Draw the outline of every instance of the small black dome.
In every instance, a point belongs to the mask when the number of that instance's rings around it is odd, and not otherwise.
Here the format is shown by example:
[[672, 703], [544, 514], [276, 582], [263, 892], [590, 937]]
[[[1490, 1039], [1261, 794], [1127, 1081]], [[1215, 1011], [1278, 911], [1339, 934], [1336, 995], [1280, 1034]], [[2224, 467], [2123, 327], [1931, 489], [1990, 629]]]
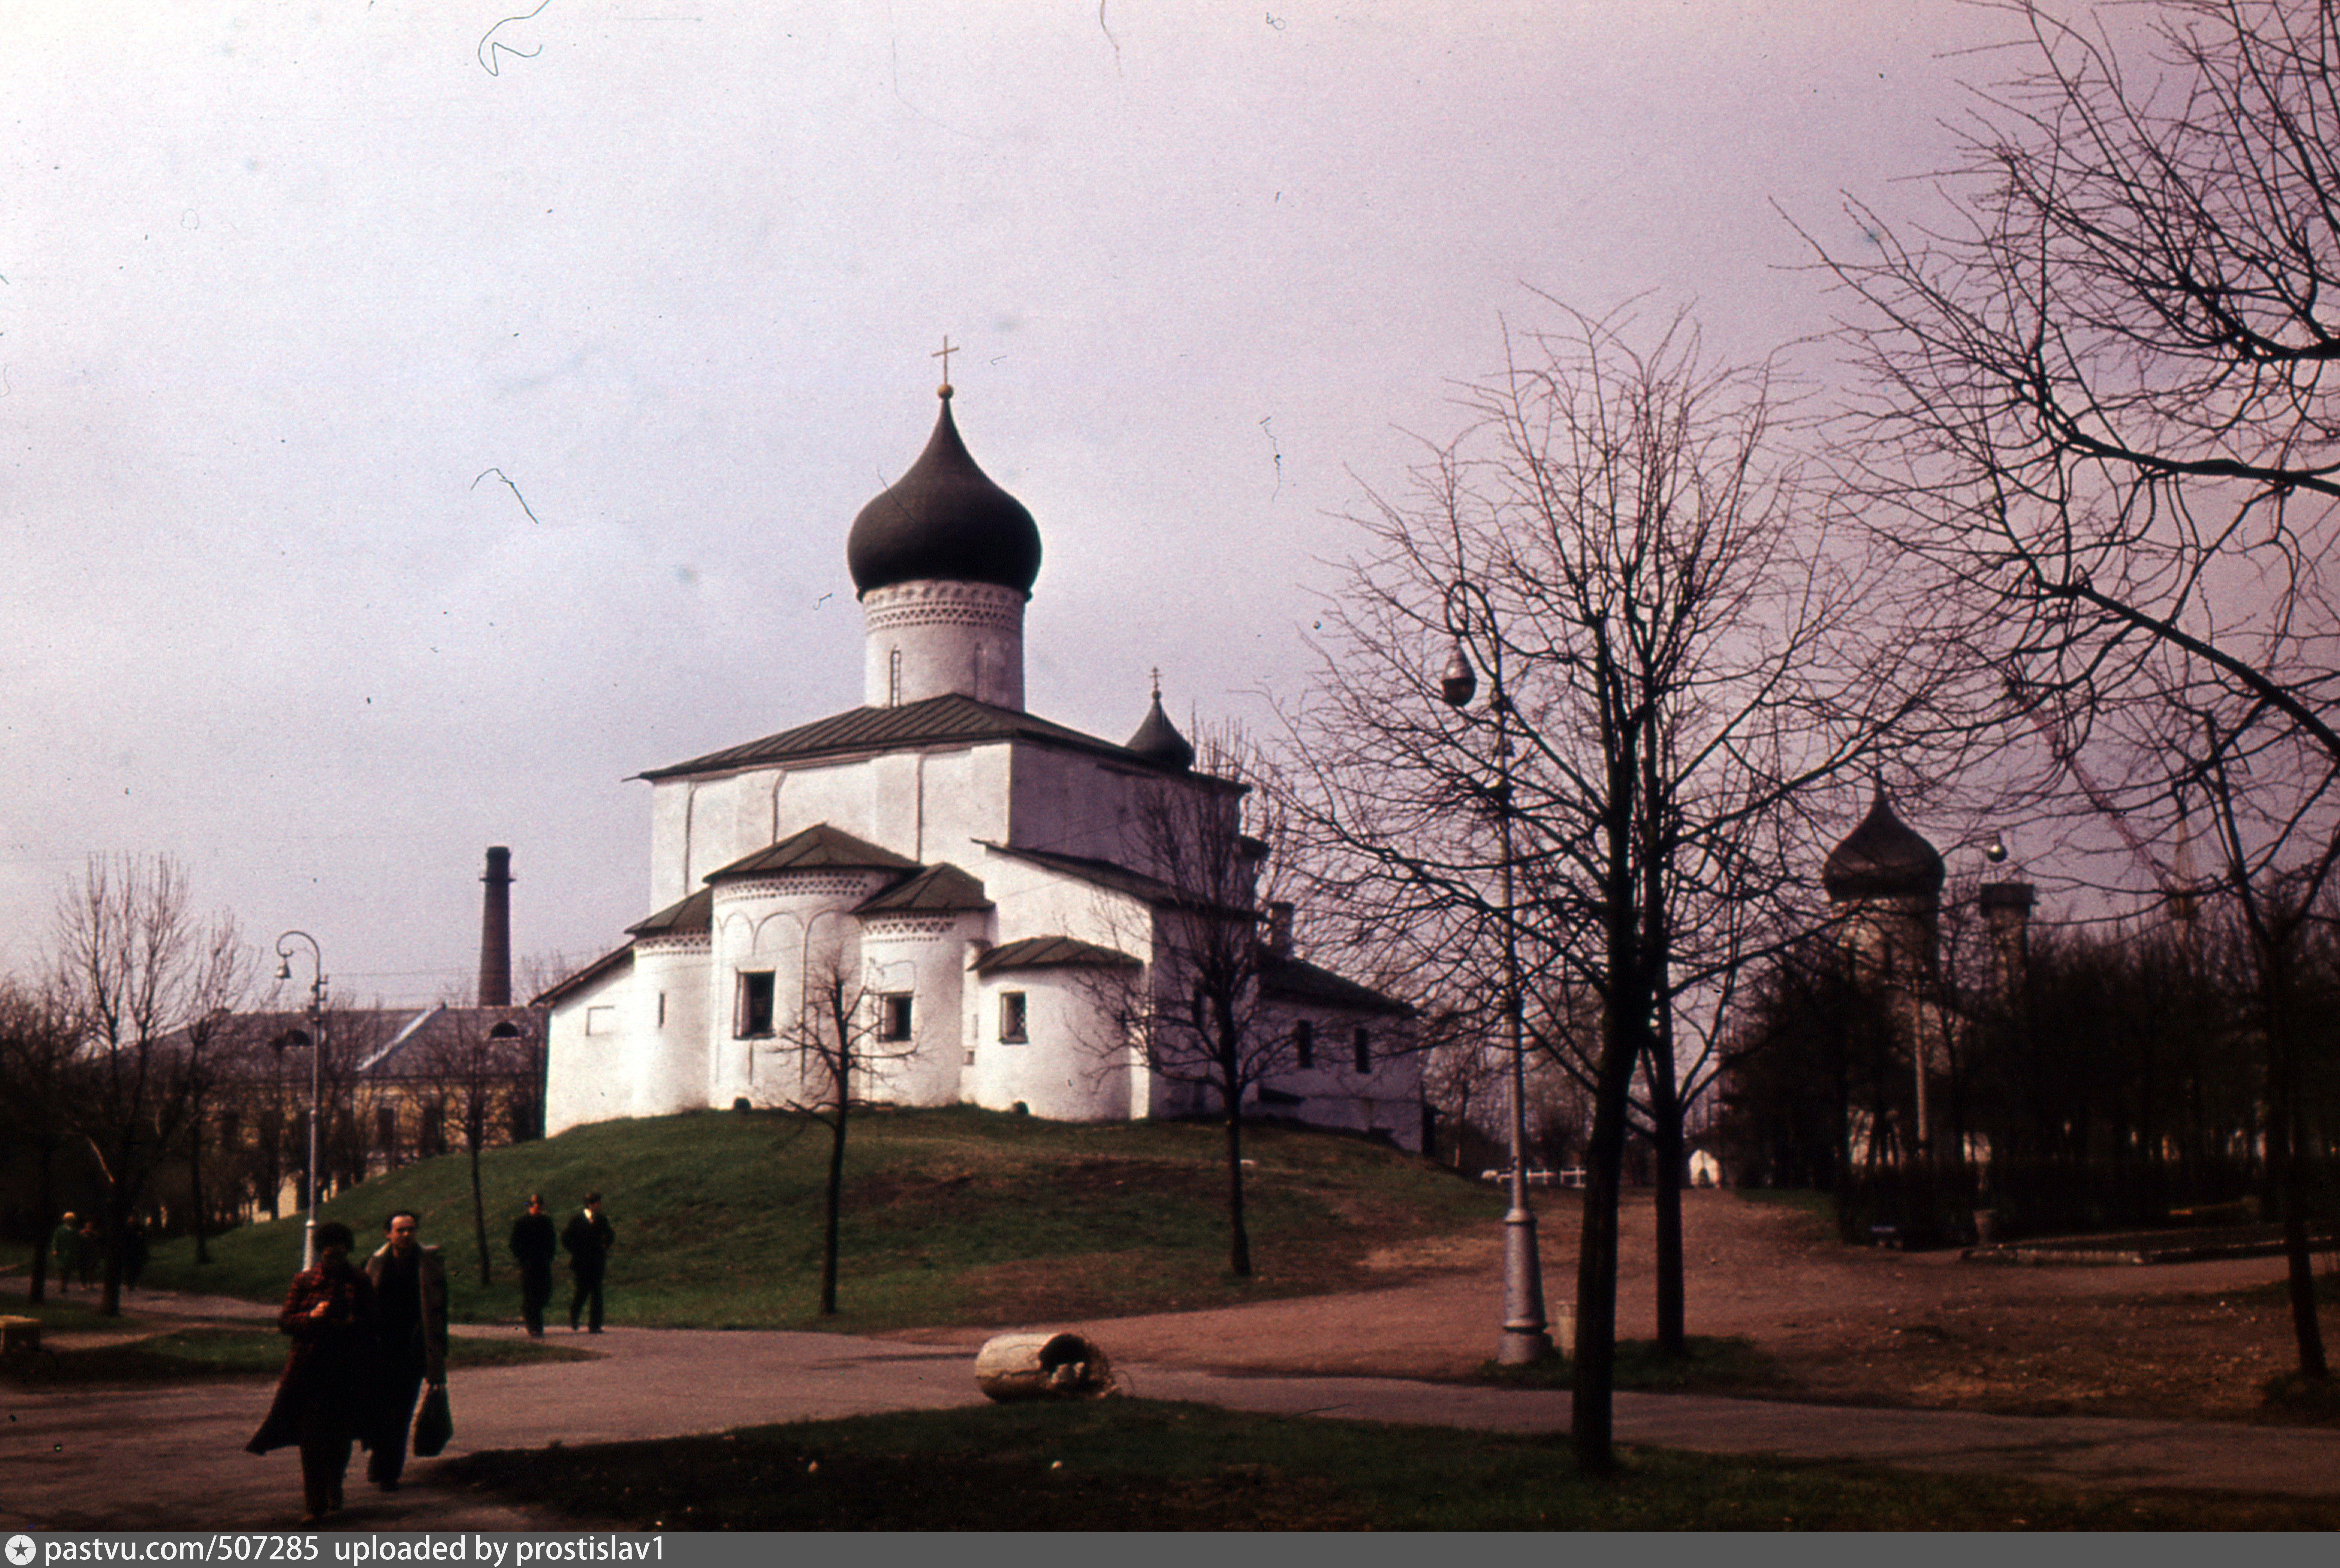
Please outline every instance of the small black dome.
[[1194, 748], [1176, 729], [1164, 711], [1157, 688], [1147, 715], [1125, 746], [1126, 749], [1150, 761], [1182, 771], [1191, 767], [1196, 755]]
[[1938, 850], [1894, 814], [1879, 779], [1869, 812], [1828, 857], [1822, 870], [1823, 886], [1831, 900], [1889, 898], [1937, 898], [1945, 879], [1945, 865]]
[[1041, 563], [1041, 536], [1028, 510], [984, 474], [967, 452], [954, 423], [947, 388], [937, 425], [923, 453], [901, 479], [861, 509], [850, 531], [848, 546], [848, 568], [859, 593], [906, 581], [927, 579], [995, 584], [1029, 594]]

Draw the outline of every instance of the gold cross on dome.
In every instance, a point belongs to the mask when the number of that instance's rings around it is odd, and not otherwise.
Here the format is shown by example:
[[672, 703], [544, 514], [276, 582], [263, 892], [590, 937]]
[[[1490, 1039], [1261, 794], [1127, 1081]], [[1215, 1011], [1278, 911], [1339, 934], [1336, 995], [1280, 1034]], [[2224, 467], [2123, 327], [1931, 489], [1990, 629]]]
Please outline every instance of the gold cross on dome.
[[948, 362], [950, 354], [962, 351], [950, 344], [947, 333], [943, 340], [943, 348], [929, 356], [943, 360], [943, 382], [947, 386], [949, 379]]

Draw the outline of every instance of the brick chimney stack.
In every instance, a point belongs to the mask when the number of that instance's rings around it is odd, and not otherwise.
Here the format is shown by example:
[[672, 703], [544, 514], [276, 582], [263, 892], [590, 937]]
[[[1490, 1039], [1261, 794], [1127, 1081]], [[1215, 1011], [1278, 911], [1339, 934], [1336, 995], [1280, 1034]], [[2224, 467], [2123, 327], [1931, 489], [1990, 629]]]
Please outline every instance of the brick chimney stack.
[[486, 870], [481, 879], [485, 887], [476, 1005], [487, 1007], [511, 1007], [511, 968], [510, 922], [510, 849], [493, 846], [486, 850]]

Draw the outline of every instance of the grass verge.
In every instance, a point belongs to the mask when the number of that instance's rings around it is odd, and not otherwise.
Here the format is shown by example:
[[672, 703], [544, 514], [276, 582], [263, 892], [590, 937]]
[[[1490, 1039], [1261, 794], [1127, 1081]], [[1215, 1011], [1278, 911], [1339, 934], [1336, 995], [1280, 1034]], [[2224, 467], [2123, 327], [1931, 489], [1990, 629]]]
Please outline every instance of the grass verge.
[[2333, 1529], [2340, 1508], [2295, 1501], [2194, 1495], [2131, 1496], [1839, 1464], [1716, 1458], [1656, 1450], [1628, 1451], [1621, 1475], [1596, 1482], [1574, 1474], [1566, 1439], [1258, 1415], [1177, 1403], [1120, 1399], [1089, 1403], [982, 1406], [748, 1429], [714, 1437], [465, 1454], [446, 1467], [457, 1482], [586, 1521], [641, 1529], [788, 1531], [1303, 1530], [2154, 1530]]
[[[823, 1319], [816, 1311], [826, 1134], [799, 1118], [775, 1114], [704, 1113], [580, 1127], [551, 1139], [489, 1151], [481, 1159], [491, 1281], [481, 1285], [466, 1156], [451, 1156], [401, 1167], [327, 1201], [321, 1215], [350, 1224], [370, 1248], [391, 1208], [414, 1207], [448, 1261], [451, 1310], [461, 1322], [516, 1319], [519, 1290], [505, 1240], [530, 1190], [545, 1192], [563, 1224], [589, 1186], [603, 1192], [618, 1235], [606, 1292], [611, 1316], [630, 1325], [879, 1331], [907, 1326], [1056, 1321], [1220, 1305], [1394, 1280], [1364, 1266], [1373, 1250], [1497, 1217], [1502, 1196], [1417, 1157], [1357, 1139], [1271, 1126], [1246, 1128], [1248, 1216], [1256, 1273], [1240, 1279], [1226, 1272], [1222, 1129], [1196, 1124], [1066, 1125], [959, 1107], [865, 1114], [853, 1124], [841, 1239], [839, 1315]], [[291, 1217], [211, 1238], [212, 1264], [195, 1266], [184, 1239], [157, 1248], [147, 1282], [161, 1288], [279, 1301], [300, 1256], [302, 1220]]]
[[[0, 1362], [0, 1380], [15, 1386], [47, 1387], [105, 1384], [178, 1382], [277, 1375], [285, 1363], [286, 1341], [273, 1330], [207, 1326], [185, 1328], [135, 1340], [15, 1355]], [[527, 1362], [598, 1359], [592, 1352], [537, 1343], [459, 1338], [450, 1342], [449, 1361], [452, 1368], [466, 1369]], [[123, 1327], [123, 1319], [97, 1319], [110, 1328]]]

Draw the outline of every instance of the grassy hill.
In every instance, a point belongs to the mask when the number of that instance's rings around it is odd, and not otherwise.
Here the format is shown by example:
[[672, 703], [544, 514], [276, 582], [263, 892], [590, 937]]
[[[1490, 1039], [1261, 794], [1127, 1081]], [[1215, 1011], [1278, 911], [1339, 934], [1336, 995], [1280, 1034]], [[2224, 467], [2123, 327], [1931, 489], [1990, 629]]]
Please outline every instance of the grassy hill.
[[[612, 1320], [636, 1325], [877, 1330], [901, 1326], [1024, 1322], [1197, 1307], [1332, 1289], [1363, 1279], [1365, 1255], [1377, 1247], [1500, 1217], [1502, 1195], [1413, 1156], [1348, 1137], [1271, 1127], [1245, 1129], [1254, 1276], [1240, 1281], [1226, 1272], [1222, 1130], [1213, 1126], [1143, 1123], [1075, 1126], [964, 1108], [863, 1114], [851, 1130], [840, 1246], [839, 1316], [821, 1320], [816, 1313], [826, 1129], [785, 1115], [709, 1112], [590, 1126], [482, 1156], [492, 1282], [482, 1290], [471, 1230], [468, 1161], [460, 1154], [411, 1165], [328, 1200], [320, 1216], [349, 1224], [370, 1252], [390, 1209], [412, 1206], [448, 1260], [454, 1315], [461, 1321], [517, 1321], [519, 1285], [504, 1240], [530, 1190], [541, 1191], [562, 1224], [590, 1187], [601, 1191], [618, 1237], [606, 1291]], [[292, 1216], [212, 1238], [213, 1263], [197, 1268], [185, 1238], [158, 1247], [148, 1273], [156, 1286], [279, 1300], [300, 1256], [302, 1218]], [[558, 1269], [553, 1316], [566, 1315], [567, 1273]]]

